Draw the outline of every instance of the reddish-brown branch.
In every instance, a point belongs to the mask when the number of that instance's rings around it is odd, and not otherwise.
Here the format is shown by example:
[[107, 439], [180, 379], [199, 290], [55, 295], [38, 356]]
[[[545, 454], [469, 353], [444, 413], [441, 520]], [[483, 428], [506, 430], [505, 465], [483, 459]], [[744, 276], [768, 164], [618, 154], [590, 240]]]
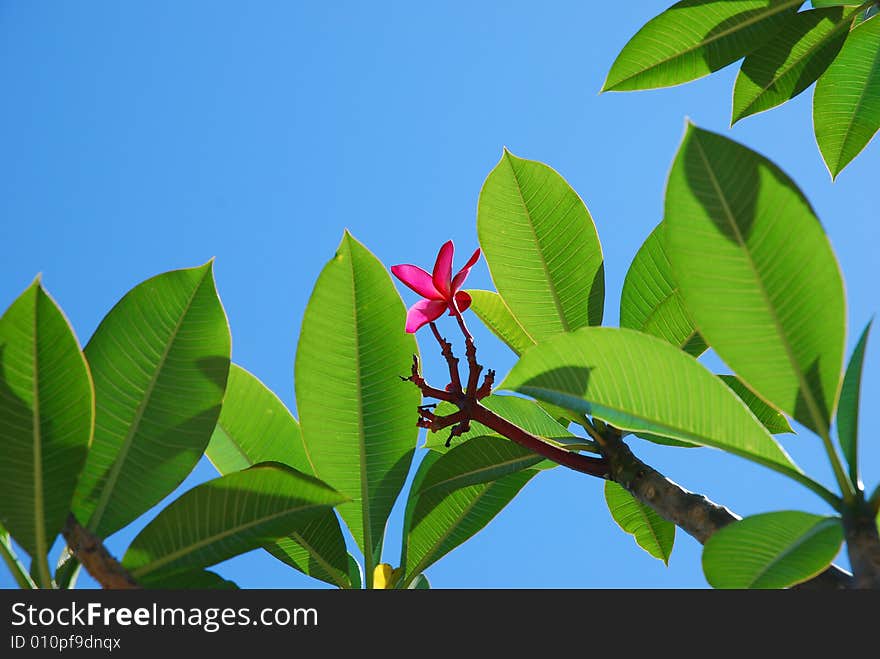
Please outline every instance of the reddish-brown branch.
[[[411, 375], [408, 379], [418, 386], [424, 397], [431, 397], [453, 403], [459, 408], [457, 412], [447, 415], [436, 415], [429, 406], [423, 405], [418, 408], [419, 417], [417, 425], [434, 432], [451, 427], [447, 447], [454, 436], [460, 436], [469, 430], [471, 421], [477, 421], [515, 442], [550, 460], [574, 470], [601, 478], [606, 478], [609, 470], [607, 461], [603, 458], [591, 457], [557, 447], [513, 424], [480, 404], [479, 400], [489, 395], [494, 381], [494, 370], [488, 370], [482, 384], [478, 386], [479, 378], [483, 368], [477, 361], [475, 345], [471, 336], [466, 334], [466, 353], [469, 371], [467, 389], [462, 389], [457, 359], [453, 356], [451, 344], [440, 335], [433, 321], [430, 326], [435, 338], [440, 345], [442, 354], [448, 365], [451, 381], [443, 391], [427, 384], [420, 372], [418, 358], [414, 356]], [[464, 323], [458, 315], [460, 325]]]
[[604, 458], [592, 457], [569, 451], [550, 444], [510, 422], [477, 402], [471, 409], [471, 418], [497, 432], [507, 438], [533, 451], [554, 462], [579, 472], [605, 479], [609, 474], [609, 464]]
[[479, 377], [483, 367], [476, 361], [476, 348], [474, 343], [472, 337], [466, 338], [466, 353], [469, 369], [469, 373], [467, 393], [475, 398]]
[[441, 353], [447, 363], [450, 376], [450, 390], [454, 392], [461, 392], [461, 385], [458, 365], [459, 361], [454, 355], [452, 351], [452, 344], [444, 339], [440, 334], [435, 322], [430, 322], [429, 325], [433, 333], [435, 338], [441, 347]]
[[421, 376], [418, 355], [413, 355], [413, 364], [411, 370], [411, 377], [406, 377], [400, 376], [403, 380], [413, 382], [420, 390], [424, 397], [437, 399], [448, 402], [454, 402], [455, 396], [451, 393], [447, 391], [434, 388], [427, 384], [423, 377]]

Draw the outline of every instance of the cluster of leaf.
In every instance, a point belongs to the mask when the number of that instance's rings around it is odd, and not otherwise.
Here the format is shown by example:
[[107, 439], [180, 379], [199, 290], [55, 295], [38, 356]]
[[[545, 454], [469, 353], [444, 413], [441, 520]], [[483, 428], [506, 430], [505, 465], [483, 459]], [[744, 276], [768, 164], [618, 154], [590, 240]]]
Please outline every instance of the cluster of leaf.
[[[348, 233], [319, 277], [304, 316], [294, 369], [299, 423], [276, 396], [254, 376], [231, 362], [228, 323], [214, 284], [211, 265], [161, 274], [132, 289], [106, 316], [83, 351], [62, 312], [37, 280], [0, 317], [0, 437], [5, 456], [0, 466], [0, 554], [21, 587], [73, 587], [79, 563], [66, 551], [53, 571], [47, 558], [70, 514], [94, 535], [104, 539], [151, 510], [181, 484], [205, 453], [222, 476], [192, 488], [159, 512], [130, 545], [121, 562], [141, 586], [156, 588], [227, 588], [235, 585], [205, 568], [259, 547], [290, 566], [336, 587], [429, 587], [424, 570], [486, 525], [540, 469], [537, 456], [505, 440], [490, 437], [423, 460], [407, 500], [401, 567], [392, 572], [381, 562], [386, 523], [407, 476], [416, 449], [418, 390], [397, 376], [408, 371], [417, 346], [412, 336], [403, 332], [405, 309], [383, 265]], [[363, 556], [363, 569], [349, 552], [337, 511]], [[30, 571], [18, 560], [12, 540], [31, 557]], [[569, 434], [540, 409], [550, 433]]]
[[[83, 351], [62, 312], [37, 279], [18, 297], [0, 319], [0, 435], [5, 458], [0, 464], [0, 551], [21, 587], [70, 587], [76, 580], [77, 562], [66, 552], [53, 573], [47, 557], [70, 515], [92, 533], [105, 538], [138, 518], [175, 490], [197, 464], [212, 434], [224, 397], [230, 361], [230, 337], [225, 313], [217, 296], [210, 264], [163, 274], [136, 286], [112, 308]], [[196, 486], [166, 507], [134, 538], [122, 562], [141, 584], [153, 587], [233, 587], [230, 583], [203, 568], [259, 546], [267, 539], [282, 535], [345, 498], [331, 488], [283, 465], [267, 463]], [[13, 552], [10, 537], [31, 556], [31, 570], [25, 572]]]
[[[384, 266], [348, 233], [318, 279], [304, 316], [294, 369], [299, 422], [257, 378], [230, 362], [230, 333], [209, 265], [158, 275], [130, 291], [107, 315], [83, 351], [64, 316], [37, 280], [0, 317], [0, 431], [6, 458], [0, 465], [0, 553], [22, 586], [72, 586], [77, 562], [65, 556], [52, 574], [47, 556], [70, 513], [92, 533], [105, 538], [145, 513], [176, 489], [205, 452], [223, 476], [189, 490], [159, 513], [133, 541], [121, 562], [139, 582], [148, 587], [232, 587], [207, 567], [260, 546], [295, 569], [339, 587], [426, 587], [425, 569], [487, 525], [537, 473], [555, 465], [477, 423], [450, 446], [432, 434], [406, 499], [399, 569], [382, 562], [386, 524], [415, 455], [417, 388], [399, 381], [418, 347], [403, 330], [405, 310]], [[846, 306], [840, 271], [820, 223], [796, 185], [770, 161], [727, 139], [690, 126], [673, 165], [666, 193], [665, 218], [637, 253], [623, 287], [619, 328], [601, 327], [605, 293], [602, 249], [591, 216], [574, 190], [552, 168], [505, 153], [483, 184], [478, 206], [478, 235], [497, 291], [470, 291], [476, 315], [521, 357], [500, 387], [534, 398], [493, 395], [483, 403], [511, 422], [567, 450], [597, 452], [596, 444], [569, 431], [570, 423], [606, 423], [650, 441], [677, 446], [712, 446], [771, 468], [812, 489], [839, 513], [859, 505], [878, 507], [879, 493], [866, 500], [857, 469], [858, 389], [867, 328], [842, 378]], [[716, 533], [705, 546], [704, 569], [715, 586], [786, 586], [809, 578], [829, 565], [843, 541], [840, 517], [785, 511], [752, 517]], [[652, 555], [668, 562], [676, 528], [611, 482], [605, 496], [613, 518]], [[799, 470], [773, 436], [791, 431], [787, 415], [817, 434], [827, 450], [841, 493], [833, 493]], [[710, 345], [736, 373], [715, 375], [696, 360]], [[10, 535], [33, 559], [29, 573], [16, 559]], [[349, 530], [364, 562], [349, 553], [340, 518]], [[838, 443], [849, 465], [844, 470], [830, 436], [835, 414]]]
[[[233, 366], [221, 415], [206, 454], [221, 473], [232, 473], [264, 460], [279, 461], [323, 480], [350, 499], [335, 509], [351, 532], [363, 558], [363, 575], [367, 588], [425, 588], [429, 584], [422, 571], [484, 527], [505, 506], [535, 473], [530, 467], [540, 461], [534, 454], [499, 438], [485, 438], [444, 454], [429, 454], [420, 464], [406, 500], [400, 567], [392, 571], [388, 563], [382, 563], [385, 532], [390, 511], [402, 489], [413, 460], [418, 432], [415, 422], [420, 395], [416, 387], [398, 377], [409, 370], [417, 347], [412, 335], [404, 333], [405, 309], [384, 266], [363, 246], [346, 233], [336, 253], [319, 276], [305, 312], [296, 356], [295, 385], [299, 424], [273, 393], [243, 369]], [[334, 512], [329, 512], [267, 548], [273, 555], [310, 576], [343, 588], [361, 586], [361, 569], [355, 557], [347, 553], [344, 536]]]
[[[520, 358], [500, 387], [533, 397], [558, 417], [575, 420], [591, 417], [648, 440], [678, 446], [712, 446], [774, 469], [813, 490], [838, 511], [865, 503], [858, 475], [856, 429], [859, 381], [867, 328], [843, 377], [842, 371], [845, 337], [845, 297], [840, 272], [825, 233], [805, 197], [785, 174], [763, 157], [723, 137], [690, 125], [672, 167], [666, 192], [665, 217], [636, 255], [625, 281], [620, 310], [621, 328], [600, 327], [604, 292], [601, 248], [591, 217], [581, 199], [556, 172], [541, 163], [520, 159], [507, 152], [486, 180], [479, 199], [477, 231], [497, 292], [471, 290], [475, 312]], [[736, 587], [787, 586], [810, 578], [827, 567], [840, 548], [843, 537], [841, 518], [786, 511], [748, 518], [717, 533], [706, 543], [704, 570], [711, 585]], [[617, 485], [609, 484], [605, 493], [613, 518], [654, 556], [668, 561], [676, 529]], [[772, 435], [792, 432], [786, 416], [795, 419], [820, 437], [836, 474], [841, 494], [835, 494], [802, 472]], [[711, 346], [736, 375], [714, 375], [695, 359]], [[836, 412], [839, 445], [850, 467], [843, 470], [829, 430]], [[875, 513], [880, 495], [875, 493], [870, 503]]]
[[610, 69], [602, 91], [623, 91], [666, 87], [695, 80], [743, 58], [733, 93], [732, 123], [750, 115], [776, 107], [801, 93], [815, 82], [813, 121], [816, 138], [823, 158], [833, 178], [862, 151], [880, 127], [880, 19], [873, 18], [880, 7], [876, 1], [813, 0], [811, 9], [799, 10], [804, 0], [682, 0], [645, 24], [624, 47]]

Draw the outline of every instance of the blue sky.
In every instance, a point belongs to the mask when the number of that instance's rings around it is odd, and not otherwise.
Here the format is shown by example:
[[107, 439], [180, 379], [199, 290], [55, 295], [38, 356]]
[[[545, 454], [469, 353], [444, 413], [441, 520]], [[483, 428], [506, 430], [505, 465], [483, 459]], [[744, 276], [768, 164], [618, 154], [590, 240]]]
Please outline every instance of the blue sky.
[[[832, 184], [812, 138], [810, 90], [786, 105], [728, 128], [735, 68], [672, 90], [598, 95], [615, 54], [640, 26], [667, 6], [667, 0], [634, 3], [408, 2], [134, 2], [42, 3], [10, 0], [0, 5], [0, 238], [0, 309], [5, 309], [39, 272], [84, 344], [113, 303], [141, 280], [170, 269], [200, 264], [215, 255], [217, 284], [231, 324], [234, 360], [259, 376], [294, 410], [293, 363], [300, 322], [313, 283], [347, 228], [387, 265], [409, 262], [430, 266], [441, 242], [453, 238], [462, 257], [476, 246], [477, 192], [505, 145], [516, 155], [546, 162], [563, 174], [585, 201], [597, 225], [606, 260], [606, 324], [617, 324], [620, 289], [630, 260], [661, 216], [665, 180], [687, 118], [736, 139], [772, 158], [805, 190], [831, 238], [845, 277], [848, 300], [848, 354], [866, 322], [878, 309], [876, 172], [880, 170], [880, 146], [873, 144]], [[598, 481], [558, 468], [539, 476], [483, 532], [427, 570], [434, 587], [705, 587], [698, 543], [679, 532], [669, 568], [646, 554], [610, 520]], [[819, 498], [775, 473], [717, 451], [661, 448], [633, 439], [635, 453], [690, 490], [699, 491], [742, 515], [788, 509], [828, 512]], [[870, 404], [880, 393], [880, 350], [869, 346], [862, 392], [863, 479], [872, 487], [880, 480], [880, 416]], [[315, 587], [320, 585], [259, 551], [224, 563], [216, 570], [245, 587]], [[832, 485], [818, 439], [806, 433], [782, 441], [807, 471]], [[504, 375], [514, 361], [510, 352], [486, 331], [477, 332], [482, 361]], [[385, 560], [397, 565], [401, 502], [389, 525]], [[107, 540], [120, 556], [143, 520]], [[419, 336], [430, 374], [442, 367], [427, 336]], [[484, 262], [475, 267], [468, 285], [492, 287]], [[215, 475], [209, 464], [201, 464], [182, 489]], [[13, 585], [8, 573], [0, 570], [0, 587]]]

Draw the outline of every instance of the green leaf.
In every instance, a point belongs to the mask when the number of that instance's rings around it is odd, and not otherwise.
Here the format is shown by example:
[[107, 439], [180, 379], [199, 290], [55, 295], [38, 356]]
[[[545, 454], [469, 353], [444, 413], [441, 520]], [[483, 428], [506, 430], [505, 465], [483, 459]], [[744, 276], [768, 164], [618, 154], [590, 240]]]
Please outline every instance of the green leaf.
[[792, 181], [770, 161], [727, 138], [689, 125], [669, 176], [666, 194], [665, 241], [668, 256], [685, 303], [701, 334], [725, 362], [757, 395], [823, 436], [827, 436], [830, 417], [836, 404], [845, 335], [845, 301], [841, 274], [829, 242], [810, 205]]
[[81, 565], [77, 559], [70, 551], [69, 547], [65, 547], [59, 557], [55, 570], [54, 581], [57, 589], [73, 589], [80, 573]]
[[[469, 539], [488, 524], [516, 495], [537, 472], [531, 468], [505, 476], [495, 481], [472, 485], [452, 491], [442, 488], [434, 488], [419, 495], [413, 506], [410, 528], [405, 537], [406, 546], [405, 565], [408, 584], [411, 579], [410, 575], [418, 575], [429, 566]], [[437, 462], [446, 457], [438, 454]]]
[[[427, 474], [431, 468], [440, 458], [442, 454], [438, 452], [430, 451], [423, 458], [419, 464], [410, 486], [405, 508], [402, 530], [401, 566], [405, 568], [408, 562], [407, 557], [408, 541], [408, 537], [412, 527], [415, 507], [418, 502], [418, 491]], [[397, 582], [399, 588], [405, 579]]]
[[839, 551], [843, 538], [843, 531], [839, 518], [819, 516], [797, 511], [786, 511], [761, 514], [746, 518], [721, 529], [712, 535], [704, 546], [702, 558], [703, 570], [708, 581], [714, 588], [785, 588], [807, 580], [825, 570]]
[[536, 343], [515, 317], [501, 296], [497, 293], [491, 291], [475, 290], [467, 290], [473, 300], [471, 308], [486, 326], [518, 355]]
[[[742, 400], [767, 430], [772, 434], [790, 433], [794, 432], [784, 415], [754, 394], [747, 386], [734, 375], [719, 375], [718, 377]], [[639, 432], [638, 437], [658, 444], [678, 447], [693, 448], [699, 445], [691, 443]]]
[[201, 569], [262, 546], [288, 535], [321, 512], [346, 500], [344, 496], [317, 480], [278, 463], [262, 463], [251, 468], [214, 479], [189, 490], [163, 510], [133, 540], [123, 559], [123, 564], [136, 580], [148, 580], [154, 575]]
[[[518, 355], [536, 343], [519, 323], [513, 315], [503, 298], [495, 292], [478, 290], [469, 290], [473, 300], [472, 308], [483, 323]], [[543, 402], [541, 406], [558, 422], [566, 426], [572, 422], [579, 422], [578, 414]]]
[[602, 91], [619, 91], [667, 87], [697, 79], [726, 66], [759, 48], [778, 33], [782, 26], [792, 19], [803, 0], [728, 0], [722, 1], [685, 0], [677, 3], [644, 25], [626, 45], [613, 63]]
[[[419, 466], [410, 489], [404, 516], [401, 562], [407, 576], [399, 585], [413, 587], [411, 579], [417, 579], [418, 573], [479, 531], [502, 509], [540, 468], [545, 460], [539, 455], [501, 437], [481, 436], [453, 448], [446, 453], [429, 452]], [[521, 477], [523, 470], [532, 474], [526, 478]]]
[[675, 439], [649, 433], [640, 432], [635, 434], [638, 438], [646, 440], [659, 445], [669, 446], [679, 448], [698, 448], [702, 445]]
[[41, 586], [46, 587], [51, 581], [46, 557], [69, 512], [77, 477], [84, 463], [92, 435], [94, 419], [94, 393], [89, 371], [74, 333], [62, 312], [37, 279], [12, 304], [0, 319], [0, 435], [3, 447], [3, 458], [0, 462], [0, 523], [37, 564]]
[[[347, 588], [351, 586], [348, 573], [347, 554], [338, 518], [331, 509], [306, 521], [286, 537], [266, 545], [265, 549], [273, 556], [288, 565], [310, 576], [342, 588]], [[339, 568], [341, 553], [344, 570]]]
[[785, 416], [756, 395], [738, 378], [734, 375], [719, 375], [718, 377], [745, 403], [757, 418], [771, 434], [793, 433], [794, 432]]
[[671, 267], [664, 248], [663, 235], [663, 225], [662, 221], [652, 232], [637, 253], [627, 273], [621, 294], [620, 317], [620, 326], [637, 330], [659, 337], [697, 357], [707, 349], [685, 307], [673, 277]]
[[861, 379], [865, 350], [872, 322], [866, 325], [852, 354], [844, 376], [837, 416], [837, 430], [840, 446], [849, 466], [850, 479], [853, 484], [858, 484], [858, 426]]
[[366, 557], [365, 571], [368, 587], [380, 552], [387, 518], [407, 476], [418, 434], [414, 415], [421, 393], [409, 383], [401, 383], [399, 376], [408, 373], [417, 347], [413, 336], [404, 332], [406, 310], [384, 266], [346, 231], [334, 258], [325, 266], [315, 286], [305, 312], [297, 351], [295, 371], [297, 402], [305, 447], [316, 474], [352, 500], [337, 509]]
[[424, 574], [420, 574], [409, 584], [408, 589], [431, 589], [430, 583], [427, 578]]
[[350, 554], [347, 555], [348, 567], [348, 573], [350, 588], [355, 589], [361, 589], [363, 585], [362, 571], [359, 562]]
[[601, 246], [591, 216], [579, 196], [557, 172], [542, 163], [518, 158], [505, 149], [500, 162], [487, 177], [479, 197], [477, 226], [480, 243], [497, 290], [524, 331], [537, 343], [558, 333], [585, 326], [601, 324], [604, 300], [604, 270]]
[[0, 524], [0, 555], [17, 584], [19, 588], [26, 589], [34, 589], [38, 587], [27, 570], [21, 562], [12, 546], [10, 534]]
[[225, 395], [220, 415], [206, 452], [208, 458], [222, 475], [245, 469], [259, 462], [276, 461], [313, 476], [313, 469], [306, 454], [299, 425], [282, 401], [254, 375], [236, 364], [231, 364]]
[[226, 384], [230, 352], [230, 336], [227, 320], [215, 288], [211, 261], [203, 266], [164, 273], [141, 283], [124, 296], [104, 318], [85, 349], [95, 383], [97, 409], [94, 441], [76, 489], [73, 512], [89, 530], [101, 537], [107, 537], [153, 507], [176, 488], [192, 470], [206, 448], [218, 416]]
[[486, 436], [475, 438], [450, 450], [435, 462], [420, 484], [416, 493], [419, 497], [433, 490], [450, 491], [477, 484], [494, 481], [506, 475], [534, 467], [543, 460], [542, 456], [530, 450], [503, 438]]
[[[572, 450], [586, 449], [596, 451], [596, 447], [591, 440], [587, 440], [571, 433], [534, 401], [522, 398], [510, 396], [492, 395], [482, 400], [481, 404], [505, 419], [533, 434], [546, 439], [549, 443]], [[502, 437], [499, 433], [477, 422], [471, 421], [469, 431], [457, 437], [453, 437], [450, 446], [455, 447], [477, 437]], [[445, 443], [449, 432], [429, 433], [423, 447], [444, 453], [451, 449]], [[434, 412], [440, 416], [452, 413], [457, 409], [451, 403], [441, 403]]]
[[790, 475], [800, 475], [799, 471], [769, 433], [728, 387], [692, 357], [662, 340], [633, 330], [613, 328], [583, 328], [573, 333], [560, 336], [528, 350], [513, 368], [501, 387], [574, 409], [601, 419], [625, 431], [650, 433], [722, 449]]
[[651, 555], [667, 564], [672, 551], [675, 537], [675, 525], [662, 518], [654, 511], [637, 500], [623, 487], [613, 481], [606, 481], [604, 490], [606, 502], [613, 519], [625, 532], [633, 535], [638, 545]]
[[863, 22], [851, 31], [842, 49], [816, 85], [813, 104], [813, 118], [815, 134], [821, 153], [833, 179], [862, 151], [880, 127], [880, 20], [872, 18]]
[[233, 582], [222, 577], [214, 572], [206, 570], [192, 570], [190, 571], [156, 575], [151, 579], [141, 581], [141, 585], [148, 589], [175, 590], [235, 590], [239, 587]]
[[[278, 397], [254, 376], [234, 363], [231, 367], [221, 414], [206, 453], [208, 458], [222, 475], [233, 473], [262, 462], [279, 462], [309, 475], [315, 474], [306, 456], [299, 425]], [[349, 587], [347, 553], [344, 539], [337, 517], [331, 509], [311, 520], [286, 538], [265, 547], [272, 555], [306, 574], [341, 587]]]
[[833, 61], [846, 40], [855, 10], [851, 8], [833, 7], [802, 12], [794, 15], [783, 27], [777, 36], [745, 59], [736, 80], [733, 99], [732, 124], [745, 117], [774, 107], [794, 98], [819, 78]]

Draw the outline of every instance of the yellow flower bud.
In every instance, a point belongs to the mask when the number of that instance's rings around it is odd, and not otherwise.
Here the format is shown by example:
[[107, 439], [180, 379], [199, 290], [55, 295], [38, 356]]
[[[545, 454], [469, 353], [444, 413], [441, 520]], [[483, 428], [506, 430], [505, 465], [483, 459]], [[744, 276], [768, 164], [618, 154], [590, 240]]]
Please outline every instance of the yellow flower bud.
[[373, 578], [373, 589], [391, 589], [394, 585], [394, 571], [391, 565], [386, 563], [380, 563], [375, 568]]

